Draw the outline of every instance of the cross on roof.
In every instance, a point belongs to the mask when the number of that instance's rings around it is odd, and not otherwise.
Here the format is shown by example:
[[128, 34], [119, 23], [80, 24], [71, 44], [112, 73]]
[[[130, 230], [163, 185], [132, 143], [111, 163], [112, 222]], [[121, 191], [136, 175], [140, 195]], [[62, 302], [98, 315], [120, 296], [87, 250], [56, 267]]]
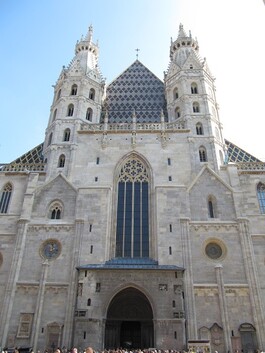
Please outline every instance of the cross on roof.
[[137, 48], [134, 50], [137, 52], [136, 55], [137, 61], [138, 59], [138, 53], [140, 50], [141, 49]]

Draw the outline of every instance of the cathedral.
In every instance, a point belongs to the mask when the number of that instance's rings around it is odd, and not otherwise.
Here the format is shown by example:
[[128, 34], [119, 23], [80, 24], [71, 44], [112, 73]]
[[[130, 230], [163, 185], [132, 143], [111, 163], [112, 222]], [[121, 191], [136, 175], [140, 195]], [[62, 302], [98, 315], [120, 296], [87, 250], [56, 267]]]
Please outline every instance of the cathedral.
[[171, 40], [169, 51], [169, 65], [161, 82], [138, 58], [113, 81], [107, 85], [98, 66], [99, 48], [93, 41], [93, 30], [90, 26], [86, 35], [76, 43], [74, 57], [68, 66], [63, 68], [54, 86], [54, 96], [51, 106], [44, 141], [12, 162], [0, 166], [0, 347], [15, 347], [52, 352], [59, 346], [65, 350], [75, 347], [82, 351], [89, 345], [96, 351], [121, 347], [129, 349], [149, 349], [224, 353], [237, 351], [247, 353], [265, 349], [265, 255], [265, 163], [224, 138], [216, 97], [214, 78], [205, 59], [201, 59], [197, 40], [180, 25], [175, 40]]

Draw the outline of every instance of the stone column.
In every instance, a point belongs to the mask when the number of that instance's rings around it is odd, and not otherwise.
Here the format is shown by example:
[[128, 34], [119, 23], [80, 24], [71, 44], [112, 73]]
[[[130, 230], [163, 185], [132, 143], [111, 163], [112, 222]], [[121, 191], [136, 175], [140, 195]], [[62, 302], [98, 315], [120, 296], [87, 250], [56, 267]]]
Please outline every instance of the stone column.
[[249, 230], [248, 219], [244, 218], [238, 218], [237, 220], [239, 227], [239, 233], [243, 257], [243, 261], [249, 290], [250, 301], [253, 319], [256, 331], [258, 344], [258, 348], [261, 350], [265, 345], [265, 326], [264, 311], [261, 299], [261, 296], [259, 284], [257, 277], [257, 270], [255, 266], [254, 257], [254, 252], [251, 237]]
[[67, 301], [68, 304], [66, 309], [66, 313], [64, 325], [64, 330], [62, 340], [62, 346], [68, 347], [72, 347], [72, 341], [74, 322], [74, 314], [76, 302], [77, 285], [78, 279], [78, 274], [76, 268], [79, 264], [79, 259], [81, 242], [83, 234], [84, 222], [83, 220], [76, 220], [73, 247], [71, 263], [70, 267], [72, 270], [70, 275], [69, 282]]
[[181, 230], [181, 235], [183, 254], [183, 266], [185, 270], [184, 286], [185, 290], [185, 306], [187, 325], [187, 337], [190, 341], [191, 339], [196, 340], [198, 336], [197, 333], [197, 323], [195, 305], [193, 278], [192, 262], [191, 247], [189, 227], [190, 218], [180, 218]]
[[232, 348], [230, 336], [230, 332], [229, 318], [226, 300], [224, 285], [223, 276], [223, 265], [219, 264], [215, 266], [215, 269], [216, 277], [218, 288], [218, 293], [220, 309], [222, 323], [223, 327], [225, 344], [225, 351], [228, 352], [232, 352]]
[[46, 281], [48, 272], [49, 264], [48, 260], [45, 260], [43, 264], [42, 265], [42, 270], [41, 277], [39, 283], [39, 287], [37, 300], [34, 317], [32, 328], [31, 341], [30, 346], [34, 347], [33, 348], [33, 352], [37, 352], [38, 336], [40, 326], [40, 322], [42, 314], [44, 298]]
[[24, 219], [20, 219], [18, 223], [16, 241], [13, 259], [9, 275], [8, 281], [6, 285], [5, 295], [3, 303], [3, 310], [1, 318], [0, 329], [0, 337], [2, 337], [2, 345], [4, 348], [7, 344], [7, 338], [9, 329], [9, 325], [11, 317], [16, 289], [16, 284], [18, 280], [21, 265], [25, 247], [27, 230], [28, 220]]

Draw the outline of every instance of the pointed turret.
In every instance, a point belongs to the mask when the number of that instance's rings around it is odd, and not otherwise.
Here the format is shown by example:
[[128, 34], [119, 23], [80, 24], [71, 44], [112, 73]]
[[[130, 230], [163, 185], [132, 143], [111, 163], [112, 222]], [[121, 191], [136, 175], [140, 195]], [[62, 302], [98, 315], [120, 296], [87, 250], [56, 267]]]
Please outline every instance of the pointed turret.
[[72, 62], [73, 65], [77, 61], [86, 75], [89, 71], [94, 70], [99, 73], [98, 65], [98, 61], [99, 49], [98, 45], [92, 42], [93, 30], [93, 29], [92, 25], [90, 25], [86, 36], [83, 39], [83, 35], [80, 40], [81, 41], [77, 41], [75, 48], [75, 53], [76, 55]]
[[189, 37], [186, 33], [184, 29], [182, 24], [179, 25], [179, 30], [177, 39], [175, 41], [171, 41], [170, 52], [170, 57], [171, 61], [174, 61], [178, 66], [182, 67], [185, 62], [192, 51], [193, 52], [198, 53], [199, 48], [198, 43], [196, 39], [192, 38], [191, 33], [189, 33]]

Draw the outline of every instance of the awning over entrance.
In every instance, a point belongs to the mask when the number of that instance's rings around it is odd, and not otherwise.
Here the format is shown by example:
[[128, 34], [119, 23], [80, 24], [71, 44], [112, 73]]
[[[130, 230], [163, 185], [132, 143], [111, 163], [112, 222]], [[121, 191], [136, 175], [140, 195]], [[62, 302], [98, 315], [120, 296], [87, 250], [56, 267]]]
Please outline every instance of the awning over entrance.
[[172, 265], [159, 265], [157, 261], [150, 258], [115, 258], [108, 261], [107, 261], [103, 264], [91, 264], [83, 265], [76, 268], [79, 269], [87, 270], [91, 269], [95, 270], [120, 269], [124, 269], [153, 270], [164, 270], [162, 271], [169, 270], [182, 271], [185, 269], [183, 268], [178, 266]]

